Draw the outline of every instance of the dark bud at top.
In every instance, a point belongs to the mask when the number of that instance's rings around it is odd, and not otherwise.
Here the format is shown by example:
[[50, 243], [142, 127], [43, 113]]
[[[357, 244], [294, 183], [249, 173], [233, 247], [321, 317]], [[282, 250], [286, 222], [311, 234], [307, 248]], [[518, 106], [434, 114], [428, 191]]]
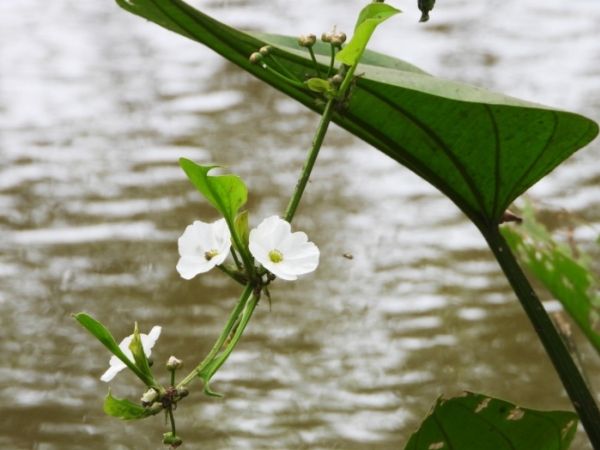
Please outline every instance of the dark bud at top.
[[313, 34], [309, 34], [307, 35], [301, 35], [298, 40], [298, 42], [301, 47], [305, 47], [309, 48], [313, 46], [316, 42], [316, 36]]
[[254, 53], [253, 52], [249, 59], [250, 63], [256, 65], [261, 65], [263, 61], [264, 58], [262, 54], [257, 52]]

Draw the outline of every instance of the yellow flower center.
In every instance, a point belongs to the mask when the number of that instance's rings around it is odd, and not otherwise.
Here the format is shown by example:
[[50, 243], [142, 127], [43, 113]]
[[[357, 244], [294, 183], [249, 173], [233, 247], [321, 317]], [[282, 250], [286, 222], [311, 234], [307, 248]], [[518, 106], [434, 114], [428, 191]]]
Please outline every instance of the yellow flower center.
[[210, 261], [211, 259], [219, 254], [217, 250], [212, 249], [212, 250], [205, 252], [204, 256], [207, 261]]
[[269, 257], [272, 262], [277, 264], [284, 260], [283, 255], [279, 250], [275, 249], [269, 253]]

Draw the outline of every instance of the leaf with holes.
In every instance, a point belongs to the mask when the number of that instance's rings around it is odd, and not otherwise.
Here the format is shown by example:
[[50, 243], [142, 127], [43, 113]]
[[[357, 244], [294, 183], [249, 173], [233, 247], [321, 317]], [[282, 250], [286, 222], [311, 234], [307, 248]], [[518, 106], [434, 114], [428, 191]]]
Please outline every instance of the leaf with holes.
[[517, 256], [520, 262], [526, 266], [562, 304], [592, 344], [598, 353], [600, 353], [600, 281], [597, 277], [587, 266], [590, 257], [578, 249], [577, 257], [568, 245], [557, 243], [545, 227], [537, 221], [531, 204], [527, 202], [524, 206], [522, 216], [523, 221], [521, 225], [502, 227], [502, 233], [513, 251]]
[[[493, 228], [511, 202], [573, 153], [593, 140], [598, 133], [598, 125], [591, 120], [579, 115], [520, 100], [472, 86], [433, 77], [406, 62], [366, 50], [356, 71], [361, 76], [357, 78], [348, 110], [334, 116], [334, 122], [364, 140], [421, 176], [445, 194], [482, 230]], [[116, 0], [123, 8], [207, 46], [250, 73], [317, 112], [322, 113], [323, 105], [316, 101], [319, 94], [297, 85], [290, 84], [248, 61], [250, 55], [264, 45], [272, 45], [272, 53], [285, 68], [300, 80], [316, 75], [308, 49], [298, 47], [297, 38], [241, 32], [216, 21], [180, 0]], [[329, 64], [329, 46], [315, 45], [314, 49], [319, 66], [325, 72]]]
[[576, 431], [578, 419], [575, 413], [564, 411], [541, 411], [524, 408], [505, 401], [480, 394], [466, 392], [463, 396], [447, 399], [439, 398], [427, 416], [410, 438], [404, 450], [465, 450], [482, 449], [505, 450], [524, 449], [547, 450], [568, 450]]

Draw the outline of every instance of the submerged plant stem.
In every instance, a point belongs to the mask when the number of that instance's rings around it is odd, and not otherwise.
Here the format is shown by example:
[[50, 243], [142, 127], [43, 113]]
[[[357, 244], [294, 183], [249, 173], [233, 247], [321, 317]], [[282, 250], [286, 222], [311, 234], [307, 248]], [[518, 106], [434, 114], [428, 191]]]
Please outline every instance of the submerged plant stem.
[[528, 281], [497, 226], [485, 230], [481, 230], [486, 240], [523, 307], [541, 341], [556, 370], [594, 449], [600, 450], [600, 411], [596, 402], [556, 328], [541, 302]]
[[286, 210], [284, 218], [287, 222], [291, 222], [294, 216], [299, 203], [309, 179], [310, 175], [315, 163], [320, 149], [334, 113], [335, 101], [329, 99], [324, 110], [319, 124], [310, 150], [295, 190]]

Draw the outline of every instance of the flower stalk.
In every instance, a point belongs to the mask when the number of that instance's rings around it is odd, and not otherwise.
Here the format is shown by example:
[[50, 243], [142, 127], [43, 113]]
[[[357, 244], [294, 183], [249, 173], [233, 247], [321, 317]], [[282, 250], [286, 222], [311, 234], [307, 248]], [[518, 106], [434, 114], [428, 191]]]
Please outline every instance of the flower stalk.
[[324, 110], [315, 135], [311, 148], [292, 197], [285, 212], [284, 218], [287, 222], [291, 222], [295, 214], [301, 198], [305, 189], [316, 160], [329, 126], [332, 120], [335, 109], [336, 101], [329, 99]]
[[600, 411], [595, 400], [556, 328], [541, 302], [518, 264], [507, 243], [501, 234], [496, 224], [486, 229], [480, 228], [489, 246], [510, 283], [552, 362], [567, 393], [577, 413], [594, 449], [600, 449]]

